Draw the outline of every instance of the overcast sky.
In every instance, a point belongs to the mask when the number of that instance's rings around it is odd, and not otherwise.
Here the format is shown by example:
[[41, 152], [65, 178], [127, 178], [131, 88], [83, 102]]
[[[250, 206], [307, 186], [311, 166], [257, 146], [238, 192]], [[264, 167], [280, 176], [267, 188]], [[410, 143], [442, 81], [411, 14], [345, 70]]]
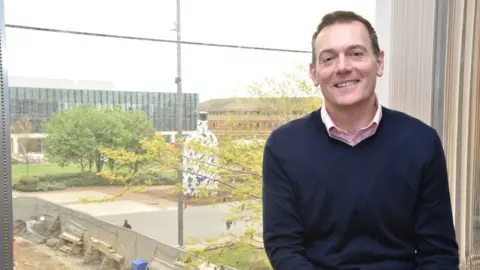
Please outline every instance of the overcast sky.
[[[41, 86], [21, 78], [63, 79], [96, 81], [92, 86], [134, 91], [154, 91], [173, 92], [177, 90], [174, 81], [176, 74], [176, 48], [175, 44], [59, 34], [7, 28], [8, 72], [15, 86]], [[324, 13], [339, 9], [355, 11], [375, 23], [375, 0], [339, 0], [333, 1], [313, 0], [182, 0], [182, 40], [304, 50], [309, 50], [311, 36]], [[176, 13], [176, 0], [5, 0], [6, 24], [13, 24], [90, 32], [170, 39], [174, 40], [177, 34], [173, 31]], [[243, 94], [246, 86], [267, 76], [280, 76], [283, 72], [294, 69], [295, 64], [308, 65], [310, 54], [244, 50], [225, 48], [183, 45], [183, 91], [199, 93], [201, 101]]]

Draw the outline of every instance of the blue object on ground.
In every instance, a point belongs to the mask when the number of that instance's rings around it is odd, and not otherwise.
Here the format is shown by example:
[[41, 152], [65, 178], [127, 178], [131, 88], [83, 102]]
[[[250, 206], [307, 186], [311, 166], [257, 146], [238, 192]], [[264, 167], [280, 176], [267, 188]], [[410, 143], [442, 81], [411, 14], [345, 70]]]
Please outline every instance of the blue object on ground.
[[144, 260], [136, 260], [132, 262], [132, 270], [145, 270], [147, 269], [148, 261]]

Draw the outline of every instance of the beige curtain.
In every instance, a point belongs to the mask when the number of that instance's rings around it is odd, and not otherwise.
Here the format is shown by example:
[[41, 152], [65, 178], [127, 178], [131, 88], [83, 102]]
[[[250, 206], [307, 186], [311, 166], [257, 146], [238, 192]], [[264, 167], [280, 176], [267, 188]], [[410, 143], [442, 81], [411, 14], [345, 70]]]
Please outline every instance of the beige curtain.
[[393, 109], [400, 110], [418, 118], [428, 124], [431, 122], [432, 100], [432, 79], [433, 69], [432, 65], [434, 57], [434, 39], [435, 11], [435, 1], [415, 0], [393, 0], [391, 3], [391, 13], [390, 54], [386, 57], [390, 57], [389, 107]]
[[480, 216], [480, 187], [479, 183], [480, 149], [479, 141], [480, 137], [479, 125], [480, 115], [479, 105], [480, 99], [479, 67], [480, 33], [480, 4], [475, 0], [457, 0], [450, 2], [448, 25], [447, 68], [446, 76], [444, 142], [449, 172], [451, 193], [456, 226], [457, 236], [460, 246], [460, 253], [463, 266], [470, 267], [480, 256], [480, 237], [476, 231], [480, 231], [480, 224], [477, 220]]
[[[446, 154], [449, 173], [452, 204], [458, 241], [460, 246], [460, 255], [463, 267], [469, 267], [477, 261], [480, 269], [480, 75], [480, 1], [476, 0], [391, 0], [390, 54], [389, 107], [406, 112], [435, 127], [442, 136]], [[443, 18], [439, 9], [442, 3], [447, 11]], [[437, 46], [442, 40], [445, 47]]]

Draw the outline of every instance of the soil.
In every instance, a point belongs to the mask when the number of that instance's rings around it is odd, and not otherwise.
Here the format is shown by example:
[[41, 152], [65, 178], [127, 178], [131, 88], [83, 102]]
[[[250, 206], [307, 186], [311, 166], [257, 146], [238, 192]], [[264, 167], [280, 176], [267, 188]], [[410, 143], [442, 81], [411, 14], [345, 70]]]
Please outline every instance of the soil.
[[89, 270], [98, 269], [98, 265], [81, 265], [82, 257], [77, 257], [69, 256], [59, 251], [54, 250], [46, 246], [33, 243], [18, 236], [15, 236], [16, 242], [16, 256], [17, 270]]

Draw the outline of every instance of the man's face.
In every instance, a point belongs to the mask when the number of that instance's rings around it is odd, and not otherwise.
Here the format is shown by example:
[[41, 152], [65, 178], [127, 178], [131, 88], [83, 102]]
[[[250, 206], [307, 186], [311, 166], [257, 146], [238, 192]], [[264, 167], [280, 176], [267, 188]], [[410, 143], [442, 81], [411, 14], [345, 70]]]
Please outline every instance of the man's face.
[[352, 22], [348, 23], [340, 23], [329, 26], [323, 29], [319, 34], [315, 42], [316, 63], [310, 65], [310, 74], [315, 86], [320, 86], [326, 102], [336, 106], [349, 106], [356, 105], [371, 98], [374, 93], [376, 82], [376, 76], [383, 76], [383, 63], [384, 53], [382, 52], [377, 56], [374, 55], [368, 31], [362, 23], [358, 22]]

